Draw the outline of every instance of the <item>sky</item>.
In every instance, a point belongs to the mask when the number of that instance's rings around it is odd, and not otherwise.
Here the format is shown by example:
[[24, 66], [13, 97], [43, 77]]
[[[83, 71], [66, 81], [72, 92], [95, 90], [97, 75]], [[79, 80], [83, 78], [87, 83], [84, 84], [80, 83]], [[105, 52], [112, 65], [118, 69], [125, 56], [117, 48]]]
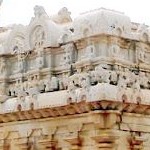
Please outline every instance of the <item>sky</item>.
[[2, 7], [1, 5], [0, 12], [0, 26], [6, 26], [12, 24], [21, 24], [28, 25], [30, 21], [30, 19], [34, 16], [34, 12], [33, 9], [35, 5], [40, 5], [44, 7], [48, 15], [52, 15], [57, 13], [62, 7], [67, 7], [72, 14], [71, 13], [72, 18], [73, 18], [77, 17], [80, 13], [94, 9], [100, 8], [102, 7], [119, 11], [123, 12], [128, 16], [130, 17], [132, 22], [143, 23], [150, 26], [150, 0], [3, 0]]

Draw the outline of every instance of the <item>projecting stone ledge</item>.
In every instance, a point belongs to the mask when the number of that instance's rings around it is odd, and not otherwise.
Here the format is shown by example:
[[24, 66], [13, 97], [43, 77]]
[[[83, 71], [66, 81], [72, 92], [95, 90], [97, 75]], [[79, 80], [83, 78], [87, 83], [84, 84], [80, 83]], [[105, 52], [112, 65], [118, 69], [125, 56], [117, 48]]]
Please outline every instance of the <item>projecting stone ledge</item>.
[[0, 104], [0, 119], [1, 117], [0, 122], [4, 122], [20, 120], [25, 120], [37, 118], [41, 118], [61, 116], [83, 113], [96, 110], [116, 110], [128, 112], [133, 113], [131, 112], [144, 113], [142, 112], [149, 114], [150, 107], [150, 103], [148, 100], [150, 99], [150, 95], [149, 90], [144, 90], [136, 91], [130, 88], [122, 89], [121, 89], [114, 85], [112, 85], [105, 83], [100, 83], [98, 84], [90, 87], [88, 92], [85, 92], [83, 89], [79, 88], [75, 90], [74, 91], [74, 97], [71, 97], [70, 92], [66, 90], [51, 92], [46, 93], [42, 93], [32, 97], [27, 97], [23, 100], [19, 100], [16, 98], [9, 99], [3, 103]]

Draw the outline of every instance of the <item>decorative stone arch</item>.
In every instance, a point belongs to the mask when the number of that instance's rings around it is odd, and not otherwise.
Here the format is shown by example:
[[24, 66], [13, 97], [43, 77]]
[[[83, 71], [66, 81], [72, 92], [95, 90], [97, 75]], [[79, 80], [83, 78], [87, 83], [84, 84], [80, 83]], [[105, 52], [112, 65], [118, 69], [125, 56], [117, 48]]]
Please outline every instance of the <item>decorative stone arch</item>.
[[69, 36], [66, 32], [64, 35], [63, 33], [62, 39], [62, 43], [68, 42], [67, 41]]
[[79, 25], [77, 24], [78, 25], [74, 25], [75, 31], [76, 29], [78, 33], [79, 32], [78, 34], [81, 34], [81, 36], [85, 37], [90, 35], [92, 32], [92, 26], [90, 21], [86, 19], [82, 19], [84, 20], [79, 21]]
[[88, 36], [90, 34], [91, 30], [91, 28], [89, 27], [85, 27], [83, 30], [83, 36]]
[[84, 24], [83, 25], [81, 29], [82, 31], [80, 32], [84, 34], [82, 35], [86, 37], [87, 36], [89, 36], [92, 32], [92, 27], [90, 23], [88, 21], [86, 25], [86, 23]]
[[32, 50], [33, 49], [34, 49], [36, 45], [35, 46], [36, 41], [38, 44], [42, 44], [40, 46], [44, 48], [45, 47], [52, 47], [50, 46], [54, 47], [58, 46], [58, 41], [57, 43], [59, 36], [60, 38], [61, 32], [61, 28], [51, 20], [47, 18], [43, 17], [44, 18], [38, 18], [38, 19], [36, 18], [31, 21], [27, 29], [27, 39], [26, 43], [28, 43], [28, 49]]
[[65, 29], [59, 38], [58, 41], [59, 44], [66, 43], [71, 40], [72, 36], [72, 31], [71, 33], [70, 29]]
[[18, 50], [20, 51], [24, 51], [28, 50], [26, 48], [26, 35], [25, 37], [26, 32], [26, 28], [22, 25], [16, 25], [13, 29], [8, 38], [7, 47], [6, 46], [7, 50], [11, 53], [14, 53], [18, 51]]
[[123, 32], [121, 27], [116, 28], [116, 32], [115, 30], [116, 35], [121, 36]]
[[116, 31], [114, 31], [117, 36], [121, 36], [123, 32], [123, 31], [121, 27], [118, 27], [114, 30]]

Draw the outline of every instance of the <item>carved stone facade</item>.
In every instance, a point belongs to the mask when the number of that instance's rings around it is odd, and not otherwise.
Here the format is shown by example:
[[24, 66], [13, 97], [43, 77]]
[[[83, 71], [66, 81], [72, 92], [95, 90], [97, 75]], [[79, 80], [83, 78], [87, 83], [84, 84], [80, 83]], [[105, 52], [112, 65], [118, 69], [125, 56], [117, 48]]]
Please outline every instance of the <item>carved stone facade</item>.
[[129, 150], [149, 150], [150, 144], [150, 30], [148, 26], [130, 22], [130, 18], [119, 12], [105, 9], [103, 8], [84, 13], [72, 20], [69, 12], [67, 8], [62, 8], [55, 16], [48, 16], [42, 6], [35, 6], [34, 11], [34, 16], [31, 20], [28, 26], [19, 25], [15, 25], [0, 32], [0, 131], [0, 150], [84, 150]]

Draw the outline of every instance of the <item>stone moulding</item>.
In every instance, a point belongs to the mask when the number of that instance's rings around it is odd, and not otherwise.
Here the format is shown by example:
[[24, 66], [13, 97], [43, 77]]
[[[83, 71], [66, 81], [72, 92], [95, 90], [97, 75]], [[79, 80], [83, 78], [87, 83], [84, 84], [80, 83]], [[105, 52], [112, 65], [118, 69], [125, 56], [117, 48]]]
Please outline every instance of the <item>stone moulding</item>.
[[66, 7], [60, 9], [56, 15], [49, 16], [42, 6], [34, 6], [34, 15], [28, 26], [16, 25], [0, 28], [0, 150], [19, 150], [40, 149], [44, 150], [48, 149], [55, 150], [68, 149], [72, 150], [91, 149], [114, 149], [112, 150], [140, 149], [149, 150], [150, 120], [150, 44], [150, 37], [149, 26], [131, 22], [129, 17], [122, 13], [104, 8], [98, 9], [84, 13], [74, 19], [71, 18], [71, 14]]

